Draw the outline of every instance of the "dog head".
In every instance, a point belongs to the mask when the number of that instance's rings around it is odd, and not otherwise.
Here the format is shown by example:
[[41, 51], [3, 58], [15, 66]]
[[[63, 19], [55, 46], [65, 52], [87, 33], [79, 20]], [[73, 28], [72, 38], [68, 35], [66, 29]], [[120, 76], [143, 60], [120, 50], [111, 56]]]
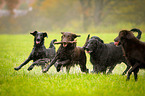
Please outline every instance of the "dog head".
[[102, 43], [104, 43], [104, 41], [97, 36], [92, 36], [91, 39], [96, 39]]
[[78, 35], [68, 32], [61, 32], [62, 36], [61, 35], [61, 40], [63, 44], [63, 47], [68, 47], [66, 46], [70, 43], [67, 42], [73, 41], [75, 41], [73, 40], [77, 37], [80, 37], [80, 35]]
[[127, 40], [134, 38], [135, 38], [135, 37], [131, 31], [126, 30], [122, 30], [121, 32], [120, 30], [118, 37], [117, 36], [114, 40], [115, 42], [114, 43], [115, 45], [119, 45], [123, 43]]
[[92, 36], [87, 42], [86, 47], [85, 45], [85, 50], [89, 53], [93, 52], [93, 50], [95, 50], [97, 46], [98, 42], [103, 43], [105, 42], [97, 36]]
[[47, 37], [48, 37], [46, 32], [44, 33], [35, 31], [31, 33], [30, 34], [34, 36], [34, 45], [39, 45], [37, 46], [42, 45], [44, 44], [44, 38]]
[[94, 39], [89, 39], [85, 48], [85, 51], [86, 49], [87, 53], [91, 53], [95, 50], [98, 48], [96, 48], [99, 42], [102, 43], [96, 39], [92, 38]]

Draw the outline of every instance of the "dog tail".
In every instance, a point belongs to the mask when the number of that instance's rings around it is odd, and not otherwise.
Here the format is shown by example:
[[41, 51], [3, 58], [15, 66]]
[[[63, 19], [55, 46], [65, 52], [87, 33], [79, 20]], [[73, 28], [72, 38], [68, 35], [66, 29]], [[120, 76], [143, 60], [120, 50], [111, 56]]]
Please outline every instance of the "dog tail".
[[142, 31], [136, 28], [134, 28], [129, 31], [138, 32], [138, 34], [136, 38], [140, 39], [141, 37]]
[[54, 48], [55, 46], [54, 47], [54, 42], [58, 40], [54, 39], [53, 39], [50, 44], [49, 48]]
[[90, 34], [88, 34], [86, 41], [83, 47], [84, 50], [87, 45], [88, 39], [89, 41]]

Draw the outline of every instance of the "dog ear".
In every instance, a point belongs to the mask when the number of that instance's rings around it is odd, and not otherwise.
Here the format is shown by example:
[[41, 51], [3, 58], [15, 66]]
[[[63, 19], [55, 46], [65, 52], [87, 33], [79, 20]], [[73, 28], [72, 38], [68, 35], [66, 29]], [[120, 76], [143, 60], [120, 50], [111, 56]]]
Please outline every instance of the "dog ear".
[[61, 32], [61, 34], [64, 34], [64, 32]]
[[81, 37], [81, 35], [78, 35], [74, 34], [72, 35], [76, 38], [77, 37]]
[[44, 35], [43, 36], [48, 38], [48, 36], [46, 32], [42, 34]]
[[101, 38], [101, 43], [105, 43], [104, 42]]
[[34, 36], [39, 32], [35, 31], [33, 32], [29, 33]]
[[81, 37], [81, 35], [76, 35], [77, 37]]
[[128, 39], [132, 39], [134, 37], [133, 32], [130, 32], [126, 34], [126, 38]]

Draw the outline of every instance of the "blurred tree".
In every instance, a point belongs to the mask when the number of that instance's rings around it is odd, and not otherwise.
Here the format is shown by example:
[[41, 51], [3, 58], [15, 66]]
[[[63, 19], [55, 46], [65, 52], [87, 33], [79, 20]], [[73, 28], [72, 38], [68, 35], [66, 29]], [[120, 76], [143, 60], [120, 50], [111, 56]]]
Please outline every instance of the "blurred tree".
[[81, 8], [81, 12], [82, 10], [81, 14], [83, 15], [83, 26], [84, 30], [87, 30], [89, 25], [91, 24], [91, 9], [92, 5], [91, 2], [93, 0], [80, 0]]
[[99, 25], [102, 21], [102, 19], [106, 18], [103, 16], [104, 10], [111, 0], [80, 0], [81, 6], [82, 7], [83, 21], [84, 29], [87, 30], [89, 26], [89, 25], [94, 24], [95, 26]]
[[3, 8], [5, 4], [5, 0], [0, 0], [0, 9], [2, 9]]
[[9, 11], [10, 9], [10, 12], [13, 16], [14, 12], [13, 10], [18, 8], [20, 5], [20, 0], [5, 0], [6, 2], [6, 4]]
[[[86, 32], [90, 26], [95, 26], [93, 27], [100, 26], [105, 26], [107, 25], [128, 22], [135, 24], [134, 25], [139, 24], [137, 25], [144, 23], [145, 25], [145, 8], [144, 3], [145, 5], [145, 0], [37, 0], [34, 4], [32, 3], [36, 0], [0, 0], [0, 13], [1, 13], [5, 12], [6, 6], [7, 4], [7, 8], [12, 11], [11, 12], [13, 15], [13, 9], [17, 9], [18, 7], [23, 9], [27, 8], [28, 14], [23, 15], [16, 17], [15, 18], [7, 15], [0, 15], [0, 32], [3, 33], [7, 32], [8, 33], [25, 33], [29, 31], [30, 30], [49, 30], [57, 28], [58, 29], [63, 29], [67, 30], [68, 27], [77, 31], [84, 28], [84, 32]], [[31, 12], [28, 10], [30, 8]], [[31, 10], [32, 8], [33, 5], [33, 10]], [[18, 9], [18, 13], [20, 12]]]
[[80, 15], [77, 13], [80, 12], [75, 10], [77, 10], [77, 6], [75, 6], [77, 1], [78, 0], [68, 0], [70, 1], [66, 0], [43, 0], [45, 1], [41, 2], [39, 7], [38, 8], [41, 14], [42, 17], [42, 15], [48, 18], [49, 20], [50, 28], [53, 25], [57, 27], [63, 27], [71, 21], [75, 19], [79, 18]]
[[138, 24], [145, 23], [144, 20], [145, 22], [145, 8], [144, 3], [145, 5], [145, 0], [124, 0], [126, 1], [122, 0], [123, 1], [117, 0], [112, 0], [109, 5], [108, 8], [109, 12], [107, 14], [108, 17], [113, 17], [109, 19], [111, 20], [110, 21], [114, 22], [112, 21], [116, 22], [115, 23], [119, 21], [120, 23], [120, 21], [124, 21], [133, 23]]

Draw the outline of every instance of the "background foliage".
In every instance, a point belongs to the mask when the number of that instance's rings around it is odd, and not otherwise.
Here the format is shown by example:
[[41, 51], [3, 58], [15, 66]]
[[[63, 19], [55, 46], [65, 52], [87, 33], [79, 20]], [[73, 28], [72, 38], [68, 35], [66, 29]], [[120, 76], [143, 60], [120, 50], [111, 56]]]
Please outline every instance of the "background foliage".
[[[76, 32], [90, 32], [91, 29], [96, 29], [93, 31], [99, 31], [99, 29], [105, 29], [106, 27], [110, 27], [111, 31], [115, 29], [117, 30], [114, 31], [122, 29], [122, 27], [118, 28], [119, 27], [112, 27], [110, 26], [129, 25], [131, 28], [127, 29], [129, 30], [134, 27], [143, 28], [140, 30], [145, 31], [144, 24], [145, 26], [145, 8], [144, 3], [145, 5], [145, 0], [0, 0], [0, 11], [3, 10], [8, 10], [12, 13], [10, 15], [6, 16], [5, 15], [0, 17], [0, 33], [12, 33], [10, 34], [19, 33], [25, 33], [36, 30], [44, 31], [53, 32], [57, 30], [59, 32], [64, 30]], [[17, 16], [18, 12], [13, 12], [14, 9], [20, 10], [23, 12]], [[29, 11], [28, 11], [32, 6], [33, 10]], [[27, 12], [27, 14], [23, 15], [22, 14], [24, 13]], [[2, 7], [1, 6], [5, 5], [6, 6]], [[6, 3], [2, 3], [5, 1]], [[110, 30], [107, 31], [110, 32]]]

